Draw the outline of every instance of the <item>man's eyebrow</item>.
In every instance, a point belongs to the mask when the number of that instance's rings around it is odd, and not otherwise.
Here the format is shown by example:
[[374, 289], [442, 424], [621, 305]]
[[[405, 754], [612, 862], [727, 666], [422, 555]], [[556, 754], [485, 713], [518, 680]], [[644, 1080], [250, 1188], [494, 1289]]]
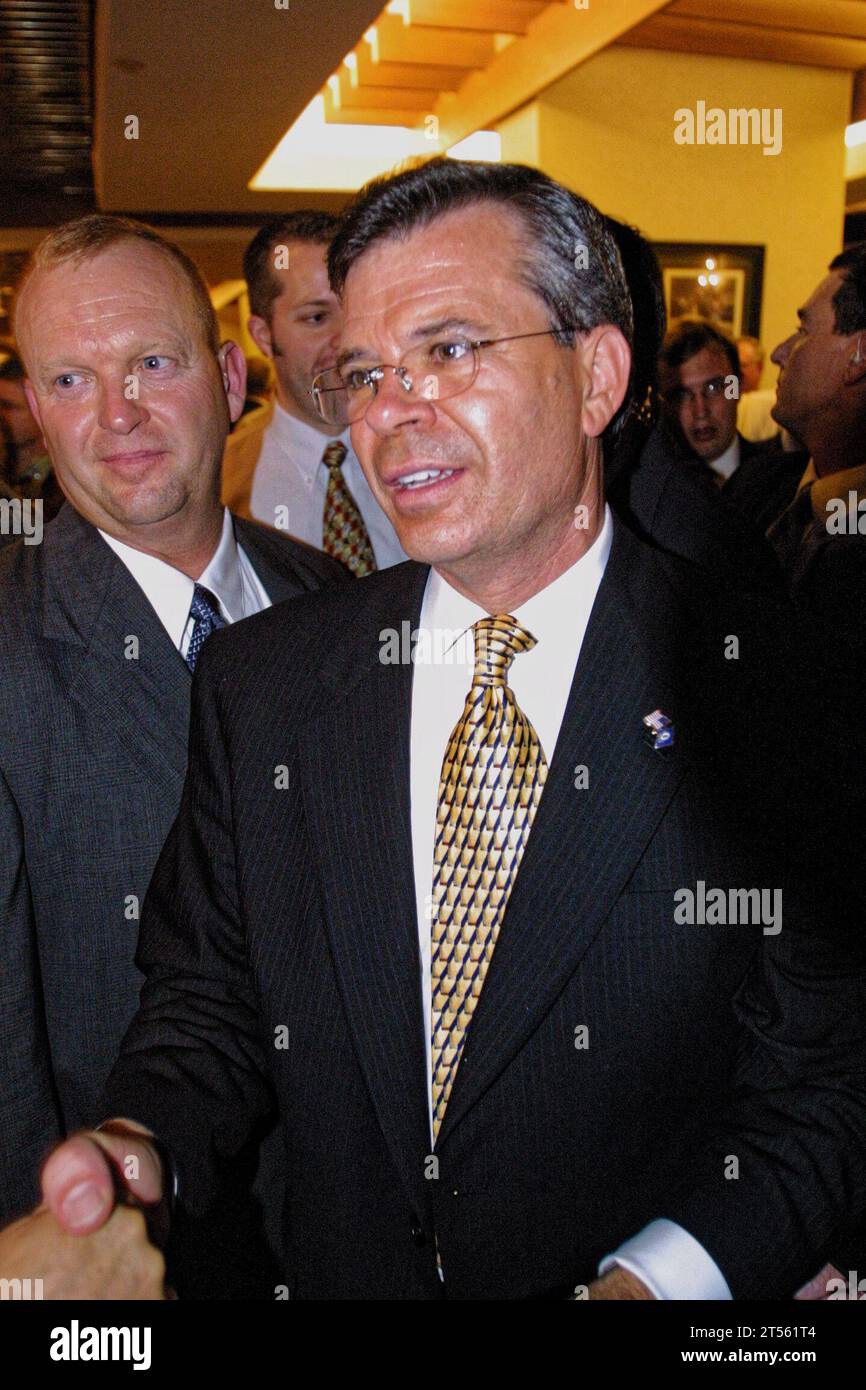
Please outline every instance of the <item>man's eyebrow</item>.
[[[142, 340], [129, 351], [128, 362], [138, 358], [151, 355], [159, 355], [167, 350], [176, 352], [180, 356], [190, 356], [194, 346], [189, 338], [171, 333], [163, 337], [154, 337]], [[41, 361], [37, 366], [37, 371], [40, 376], [47, 376], [55, 372], [92, 370], [92, 366], [84, 362], [76, 362], [72, 355], [66, 357], [57, 357]]]
[[[455, 331], [464, 332], [475, 338], [482, 338], [489, 330], [490, 326], [468, 318], [454, 315], [420, 324], [409, 333], [409, 342], [418, 342], [440, 333]], [[361, 358], [371, 358], [376, 355], [370, 350], [360, 347], [354, 347], [346, 350], [338, 356], [334, 367], [339, 368]]]
[[313, 307], [319, 307], [334, 308], [334, 301], [330, 299], [320, 299], [311, 299], [301, 302], [294, 306], [294, 311], [296, 312], [302, 309]]

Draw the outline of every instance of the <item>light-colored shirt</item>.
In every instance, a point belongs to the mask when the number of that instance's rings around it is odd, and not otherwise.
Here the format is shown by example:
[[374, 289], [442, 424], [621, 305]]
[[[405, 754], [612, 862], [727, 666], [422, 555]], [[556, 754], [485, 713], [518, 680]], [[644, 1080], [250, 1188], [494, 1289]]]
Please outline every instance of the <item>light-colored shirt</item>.
[[812, 483], [810, 498], [814, 518], [824, 524], [838, 509], [830, 504], [842, 501], [849, 516], [849, 524], [853, 520], [852, 532], [856, 534], [860, 514], [858, 510], [859, 504], [866, 494], [866, 465], [856, 465], [819, 478], [813, 462], [811, 458], [797, 487], [797, 496]]
[[775, 388], [744, 393], [740, 396], [737, 413], [737, 429], [743, 437], [752, 442], [763, 442], [773, 439], [780, 431], [780, 426], [773, 418], [771, 412], [776, 402], [777, 394]]
[[740, 442], [738, 437], [735, 433], [733, 441], [726, 451], [718, 457], [707, 464], [710, 470], [716, 475], [716, 479], [720, 485], [729, 480], [739, 466], [741, 459]]
[[[411, 829], [424, 1017], [431, 1148], [432, 1152], [431, 987], [431, 927], [435, 831], [441, 769], [447, 742], [462, 713], [474, 670], [473, 624], [489, 614], [431, 569], [422, 604], [414, 664], [410, 738]], [[609, 556], [613, 534], [612, 516], [606, 507], [603, 528], [588, 552], [551, 584], [511, 612], [536, 639], [536, 646], [515, 658], [508, 672], [508, 681], [519, 707], [535, 728], [549, 766], [552, 760], [587, 626]], [[716, 1264], [695, 1239], [675, 1223], [660, 1218], [610, 1255], [599, 1271], [618, 1263], [635, 1273], [657, 1298], [730, 1299], [728, 1287]]]
[[217, 599], [221, 615], [229, 624], [270, 607], [271, 600], [243, 549], [236, 540], [231, 514], [224, 508], [221, 538], [212, 558], [196, 581], [162, 559], [125, 544], [100, 529], [99, 533], [124, 564], [144, 593], [167, 632], [175, 648], [185, 657], [194, 625], [190, 612], [195, 582], [207, 588]]
[[[250, 509], [252, 516], [316, 547], [323, 549], [323, 518], [329, 471], [322, 460], [324, 452], [333, 439], [291, 415], [275, 401], [272, 417], [265, 430], [252, 482]], [[390, 523], [369, 488], [358, 460], [352, 449], [348, 431], [338, 438], [348, 449], [342, 464], [343, 476], [367, 529], [379, 569], [401, 562], [407, 558]]]

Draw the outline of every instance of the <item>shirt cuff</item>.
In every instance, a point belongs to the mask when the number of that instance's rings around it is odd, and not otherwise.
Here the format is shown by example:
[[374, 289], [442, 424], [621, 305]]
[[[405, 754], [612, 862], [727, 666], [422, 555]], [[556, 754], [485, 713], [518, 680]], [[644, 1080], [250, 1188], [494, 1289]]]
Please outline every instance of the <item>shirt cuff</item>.
[[617, 1265], [624, 1268], [641, 1280], [657, 1300], [732, 1300], [732, 1294], [718, 1266], [700, 1243], [679, 1225], [667, 1219], [656, 1219], [600, 1261], [599, 1274], [604, 1274]]

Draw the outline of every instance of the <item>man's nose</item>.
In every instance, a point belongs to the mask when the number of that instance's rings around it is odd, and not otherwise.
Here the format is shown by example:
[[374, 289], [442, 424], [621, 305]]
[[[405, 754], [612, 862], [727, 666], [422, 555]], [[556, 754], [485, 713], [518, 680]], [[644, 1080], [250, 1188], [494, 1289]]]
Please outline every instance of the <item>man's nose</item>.
[[692, 395], [692, 407], [694, 415], [697, 419], [704, 419], [711, 413], [710, 408], [710, 403], [703, 391], [699, 389]]
[[794, 335], [790, 335], [789, 337], [775, 347], [771, 355], [771, 361], [777, 366], [781, 368], [785, 366]]
[[430, 399], [419, 393], [420, 383], [412, 382], [412, 389], [408, 390], [396, 370], [386, 366], [382, 378], [377, 384], [377, 394], [368, 406], [365, 418], [368, 425], [377, 432], [386, 433], [406, 424], [432, 424], [435, 419], [435, 411]]
[[100, 388], [98, 422], [101, 428], [115, 433], [126, 434], [150, 417], [139, 396], [140, 384], [138, 377], [130, 375], [122, 378], [116, 378], [102, 382]]

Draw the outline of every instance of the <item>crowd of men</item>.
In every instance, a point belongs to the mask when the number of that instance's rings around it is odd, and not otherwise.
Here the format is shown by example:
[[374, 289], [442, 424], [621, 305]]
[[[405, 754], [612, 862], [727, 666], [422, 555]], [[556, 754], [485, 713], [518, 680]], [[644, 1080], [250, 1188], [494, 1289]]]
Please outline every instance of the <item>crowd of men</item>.
[[339, 220], [310, 210], [267, 222], [244, 255], [252, 338], [273, 372], [270, 399], [249, 405], [243, 353], [220, 336], [206, 286], [183, 252], [140, 223], [96, 214], [55, 229], [36, 249], [16, 295], [14, 344], [0, 360], [0, 409], [21, 467], [6, 475], [8, 498], [58, 489], [58, 510], [37, 546], [7, 535], [0, 556], [0, 915], [4, 946], [0, 988], [0, 1276], [43, 1278], [47, 1297], [372, 1298], [817, 1299], [865, 1251], [866, 1129], [864, 966], [854, 859], [860, 783], [866, 404], [866, 244], [840, 254], [797, 312], [799, 328], [771, 354], [780, 376], [766, 428], [759, 344], [691, 319], [666, 328], [658, 267], [642, 236], [528, 167], [434, 159], [362, 189]]

